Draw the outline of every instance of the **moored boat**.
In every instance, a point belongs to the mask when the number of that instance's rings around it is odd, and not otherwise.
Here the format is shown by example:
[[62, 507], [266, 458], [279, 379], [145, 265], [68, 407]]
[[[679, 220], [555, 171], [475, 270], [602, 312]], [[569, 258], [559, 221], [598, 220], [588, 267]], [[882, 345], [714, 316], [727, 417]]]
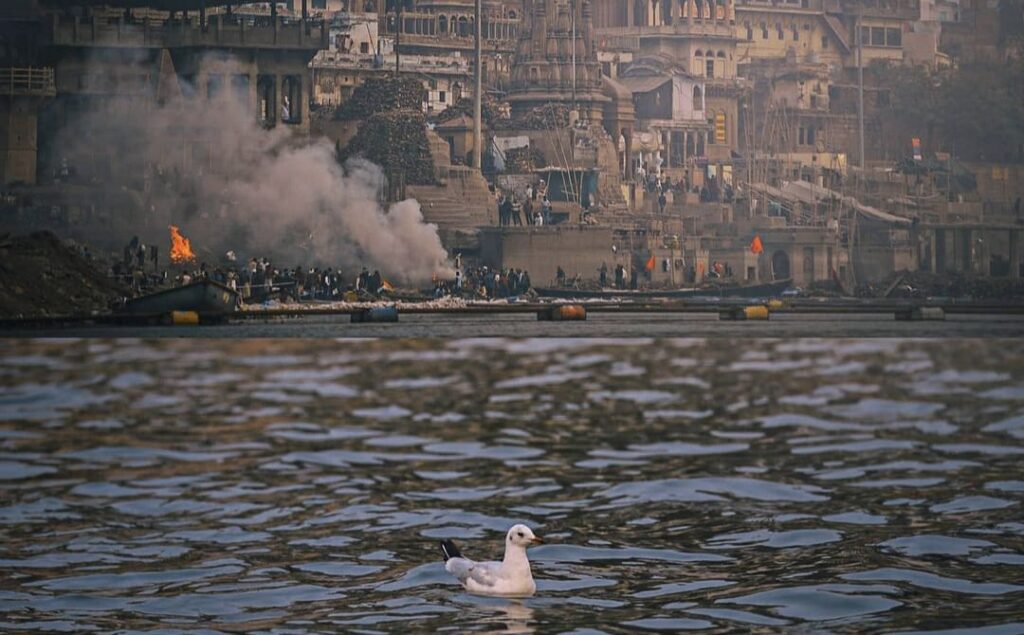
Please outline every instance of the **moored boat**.
[[227, 286], [211, 280], [200, 280], [190, 284], [163, 290], [128, 301], [121, 310], [122, 313], [134, 315], [162, 315], [177, 311], [191, 311], [208, 316], [219, 316], [234, 312], [238, 303], [239, 294]]

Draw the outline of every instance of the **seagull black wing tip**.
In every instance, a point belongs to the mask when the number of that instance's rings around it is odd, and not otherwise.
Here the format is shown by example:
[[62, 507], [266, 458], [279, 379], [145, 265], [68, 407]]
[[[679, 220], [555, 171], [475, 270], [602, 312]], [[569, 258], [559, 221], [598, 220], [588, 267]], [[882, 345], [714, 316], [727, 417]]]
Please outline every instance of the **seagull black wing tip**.
[[452, 540], [447, 539], [440, 542], [440, 545], [443, 553], [445, 562], [452, 558], [457, 558], [461, 557], [461, 553]]

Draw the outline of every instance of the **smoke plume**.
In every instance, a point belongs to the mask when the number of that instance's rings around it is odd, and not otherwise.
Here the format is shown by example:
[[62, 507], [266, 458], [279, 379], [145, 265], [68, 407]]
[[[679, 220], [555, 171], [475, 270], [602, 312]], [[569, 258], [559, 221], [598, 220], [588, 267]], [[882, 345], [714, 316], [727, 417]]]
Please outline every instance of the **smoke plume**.
[[[435, 226], [424, 222], [418, 202], [409, 199], [385, 208], [377, 201], [385, 179], [380, 167], [358, 158], [339, 165], [333, 144], [328, 139], [296, 137], [285, 123], [265, 129], [245, 99], [239, 99], [228, 79], [244, 73], [228, 58], [204, 61], [226, 79], [223, 88], [212, 98], [195, 96], [188, 84], [181, 84], [181, 95], [164, 90], [145, 102], [112, 100], [88, 108], [66, 124], [60, 135], [59, 148], [83, 172], [83, 180], [102, 185], [109, 193], [105, 200], [122, 202], [110, 209], [116, 234], [140, 236], [161, 246], [167, 242], [166, 225], [175, 223], [192, 241], [201, 258], [213, 264], [229, 249], [241, 258], [268, 257], [278, 266], [334, 266], [348, 272], [365, 265], [397, 283], [416, 284], [453, 272]], [[304, 103], [302, 117], [310, 117]]]

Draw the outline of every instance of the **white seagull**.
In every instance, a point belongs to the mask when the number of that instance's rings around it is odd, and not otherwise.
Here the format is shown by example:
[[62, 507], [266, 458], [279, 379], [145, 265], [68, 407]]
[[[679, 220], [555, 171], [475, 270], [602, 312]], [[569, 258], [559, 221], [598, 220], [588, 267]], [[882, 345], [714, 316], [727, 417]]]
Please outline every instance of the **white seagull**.
[[543, 542], [530, 528], [522, 524], [517, 524], [510, 528], [506, 536], [504, 559], [500, 562], [476, 562], [464, 557], [451, 540], [442, 541], [441, 546], [444, 557], [446, 570], [457, 578], [468, 592], [480, 595], [508, 597], [530, 597], [537, 591], [525, 549], [529, 546]]

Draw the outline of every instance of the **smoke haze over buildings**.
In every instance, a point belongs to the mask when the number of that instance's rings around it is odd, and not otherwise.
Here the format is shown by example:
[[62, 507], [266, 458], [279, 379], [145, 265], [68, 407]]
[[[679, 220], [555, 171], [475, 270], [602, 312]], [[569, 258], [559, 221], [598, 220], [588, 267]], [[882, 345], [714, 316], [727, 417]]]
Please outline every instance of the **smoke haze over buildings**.
[[[64, 125], [58, 146], [62, 155], [107, 185], [107, 199], [123, 201], [108, 208], [118, 240], [138, 233], [162, 246], [166, 241], [166, 224], [173, 221], [193, 242], [202, 259], [216, 262], [219, 255], [233, 249], [242, 257], [269, 257], [279, 266], [334, 266], [349, 271], [364, 265], [399, 283], [423, 283], [436, 274], [451, 274], [451, 267], [435, 226], [424, 222], [418, 202], [406, 199], [385, 209], [377, 200], [385, 178], [379, 167], [358, 158], [339, 165], [333, 144], [325, 138], [298, 139], [282, 124], [266, 130], [226, 84], [213, 98], [191, 96], [189, 87], [167, 89], [164, 77], [157, 92], [160, 103], [110, 100], [79, 113]], [[154, 238], [157, 228], [162, 228], [163, 238]]]

